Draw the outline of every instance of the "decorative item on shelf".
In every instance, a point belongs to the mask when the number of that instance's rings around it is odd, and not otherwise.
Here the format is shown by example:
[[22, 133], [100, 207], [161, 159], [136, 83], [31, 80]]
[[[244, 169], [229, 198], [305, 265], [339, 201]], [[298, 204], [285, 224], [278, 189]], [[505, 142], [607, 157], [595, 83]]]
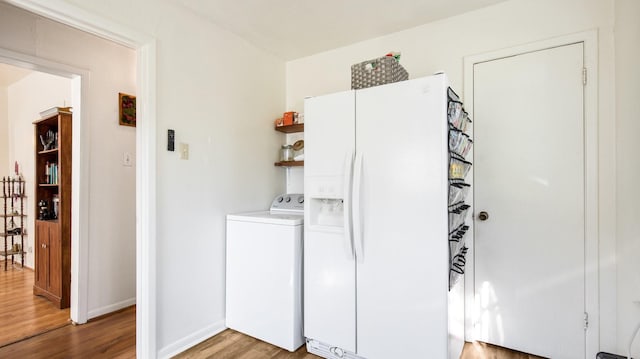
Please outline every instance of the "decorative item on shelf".
[[299, 123], [300, 117], [298, 113], [294, 111], [283, 112], [283, 117], [275, 120], [275, 126], [278, 127], [285, 126], [289, 126], [300, 123], [302, 123], [300, 121]]
[[58, 217], [59, 207], [60, 199], [58, 194], [54, 194], [52, 199], [53, 205], [53, 211], [52, 215], [53, 219], [57, 219]]
[[283, 125], [285, 126], [289, 126], [294, 124], [294, 120], [295, 112], [291, 111], [287, 112], [286, 111], [283, 115]]
[[45, 135], [45, 138], [41, 133], [39, 136], [40, 141], [43, 147], [43, 151], [45, 151], [52, 150], [57, 148], [57, 140], [58, 136], [57, 132], [50, 130], [48, 130]]
[[58, 184], [58, 173], [59, 169], [57, 163], [50, 163], [47, 161], [44, 168], [45, 172], [44, 177], [43, 184]]
[[301, 161], [304, 160], [304, 140], [298, 140], [293, 144], [292, 148], [294, 152], [293, 156], [293, 160], [297, 161]]
[[135, 96], [122, 93], [119, 93], [119, 106], [118, 104], [119, 112], [119, 124], [125, 126], [136, 127], [136, 98]]
[[39, 212], [38, 219], [41, 220], [48, 220], [50, 219], [50, 215], [48, 207], [48, 202], [43, 199], [38, 202]]
[[293, 149], [292, 145], [282, 145], [280, 152], [280, 161], [292, 161], [293, 159]]

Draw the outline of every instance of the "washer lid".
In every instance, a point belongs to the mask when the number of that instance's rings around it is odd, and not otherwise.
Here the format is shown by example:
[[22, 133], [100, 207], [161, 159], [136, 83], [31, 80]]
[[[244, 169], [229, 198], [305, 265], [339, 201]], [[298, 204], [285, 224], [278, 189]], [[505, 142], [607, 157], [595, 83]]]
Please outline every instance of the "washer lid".
[[269, 211], [262, 211], [258, 212], [253, 212], [234, 214], [227, 214], [227, 221], [236, 221], [271, 224], [286, 225], [302, 225], [304, 221], [304, 217], [303, 214], [282, 213], [273, 213]]

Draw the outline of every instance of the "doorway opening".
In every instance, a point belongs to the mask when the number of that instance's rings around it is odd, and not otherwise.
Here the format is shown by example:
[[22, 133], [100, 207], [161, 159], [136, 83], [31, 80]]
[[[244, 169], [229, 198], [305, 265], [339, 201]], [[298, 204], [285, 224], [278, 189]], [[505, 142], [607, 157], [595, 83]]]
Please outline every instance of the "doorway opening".
[[[72, 79], [7, 64], [0, 63], [0, 100], [2, 111], [0, 115], [0, 134], [3, 138], [0, 154], [0, 175], [3, 179], [4, 221], [5, 227], [2, 231], [4, 265], [0, 273], [0, 300], [9, 311], [3, 311], [0, 315], [4, 317], [3, 324], [11, 328], [0, 332], [0, 346], [15, 342], [27, 337], [69, 324], [68, 293], [63, 294], [62, 282], [55, 280], [65, 273], [57, 271], [50, 276], [39, 270], [41, 282], [34, 279], [36, 262], [44, 268], [45, 259], [57, 257], [47, 256], [56, 245], [46, 249], [44, 241], [36, 243], [36, 218], [40, 217], [46, 225], [57, 227], [60, 221], [58, 201], [38, 208], [35, 192], [39, 189], [41, 195], [44, 191], [58, 200], [60, 194], [57, 177], [52, 176], [58, 162], [58, 145], [53, 131], [48, 131], [43, 138], [49, 150], [45, 152], [41, 169], [46, 169], [46, 174], [35, 170], [35, 153], [43, 149], [34, 139], [34, 121], [39, 119], [38, 114], [50, 106], [66, 107], [71, 103], [72, 89]], [[56, 305], [43, 297], [33, 295], [36, 288], [44, 289], [47, 295], [61, 295]], [[56, 262], [61, 265], [60, 256]], [[42, 260], [37, 260], [36, 255]]]
[[[64, 187], [68, 194], [59, 196], [68, 212], [66, 221], [56, 221], [47, 214], [43, 220], [65, 227], [65, 265], [60, 277], [67, 276], [64, 287], [65, 305], [71, 305], [67, 317], [79, 324], [96, 317], [136, 304], [136, 147], [137, 127], [119, 125], [119, 93], [136, 95], [136, 53], [131, 49], [88, 34], [17, 8], [1, 3], [3, 16], [14, 15], [35, 31], [35, 37], [50, 36], [60, 41], [86, 50], [69, 51], [33, 44], [34, 49], [25, 51], [39, 56], [32, 56], [7, 50], [15, 47], [12, 41], [19, 42], [20, 34], [4, 38], [0, 46], [0, 62], [33, 71], [15, 85], [10, 93], [16, 93], [23, 87], [21, 99], [7, 103], [7, 108], [16, 110], [11, 113], [11, 123], [20, 123], [27, 137], [12, 133], [16, 147], [25, 147], [27, 155], [21, 170], [33, 195], [27, 197], [34, 200], [40, 198], [34, 194], [48, 193]], [[56, 128], [39, 129], [38, 136], [34, 136], [34, 123], [41, 119], [41, 111], [51, 108], [72, 107], [66, 137]], [[36, 162], [39, 167], [61, 169], [51, 173], [58, 179], [63, 169], [69, 172], [66, 186], [56, 181], [43, 181], [41, 169], [36, 170]], [[66, 82], [66, 89], [52, 91], [50, 83], [38, 84], [34, 77], [56, 78]], [[37, 225], [28, 232], [32, 253], [36, 254], [40, 248], [34, 244], [40, 236]], [[41, 217], [35, 201], [27, 209], [25, 215], [32, 221]], [[58, 133], [59, 145], [66, 141], [68, 147], [43, 148], [41, 141], [48, 143]], [[38, 268], [51, 258], [38, 255], [29, 264]], [[53, 259], [53, 246], [42, 243], [49, 250]], [[64, 167], [60, 159], [69, 154]], [[66, 65], [65, 63], [80, 64], [83, 68]], [[52, 97], [44, 98], [47, 92], [52, 92]]]

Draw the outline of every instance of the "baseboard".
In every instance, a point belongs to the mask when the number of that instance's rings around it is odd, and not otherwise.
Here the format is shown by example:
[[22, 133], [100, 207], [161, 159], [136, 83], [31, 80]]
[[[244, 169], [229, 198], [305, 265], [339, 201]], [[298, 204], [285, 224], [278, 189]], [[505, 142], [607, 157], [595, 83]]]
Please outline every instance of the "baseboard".
[[222, 320], [191, 334], [163, 348], [158, 351], [158, 358], [163, 359], [172, 357], [194, 346], [219, 333], [226, 329], [224, 318]]
[[96, 318], [97, 317], [128, 307], [136, 304], [136, 298], [135, 297], [116, 303], [112, 304], [99, 308], [88, 311], [88, 319]]

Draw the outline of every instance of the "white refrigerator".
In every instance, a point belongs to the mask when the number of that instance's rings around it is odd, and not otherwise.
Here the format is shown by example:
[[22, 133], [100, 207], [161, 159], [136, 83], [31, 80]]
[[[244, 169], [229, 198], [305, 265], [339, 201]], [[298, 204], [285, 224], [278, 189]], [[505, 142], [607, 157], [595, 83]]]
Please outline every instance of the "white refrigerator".
[[464, 317], [462, 281], [449, 292], [450, 255], [448, 239], [448, 171], [447, 76], [441, 74], [365, 89], [348, 91], [305, 99], [305, 183], [304, 284], [304, 333], [309, 351], [327, 358], [458, 358], [463, 346]]

